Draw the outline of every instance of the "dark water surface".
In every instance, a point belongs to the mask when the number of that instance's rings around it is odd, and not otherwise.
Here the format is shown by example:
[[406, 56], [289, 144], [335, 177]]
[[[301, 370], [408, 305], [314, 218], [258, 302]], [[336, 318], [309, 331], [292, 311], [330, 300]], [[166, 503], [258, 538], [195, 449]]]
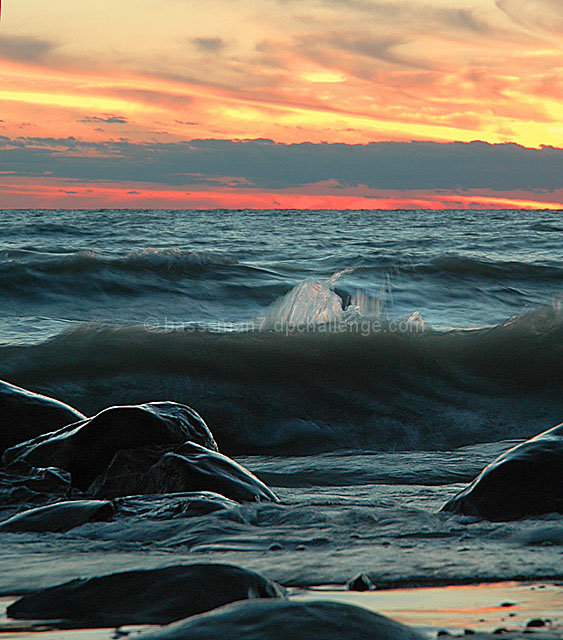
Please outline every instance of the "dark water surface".
[[563, 216], [561, 212], [498, 211], [6, 211], [0, 212], [0, 377], [60, 397], [88, 413], [116, 403], [171, 399], [192, 403], [208, 419], [223, 449], [232, 453], [300, 453], [344, 449], [436, 449], [531, 435], [551, 426], [561, 417], [560, 387], [563, 375]]

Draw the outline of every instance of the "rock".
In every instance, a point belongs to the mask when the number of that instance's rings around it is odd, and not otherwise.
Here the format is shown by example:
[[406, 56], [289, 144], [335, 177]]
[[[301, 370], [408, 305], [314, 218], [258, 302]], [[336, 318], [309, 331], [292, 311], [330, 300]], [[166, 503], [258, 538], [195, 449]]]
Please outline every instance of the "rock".
[[165, 449], [149, 448], [121, 451], [114, 458], [103, 475], [97, 478], [90, 488], [90, 492], [97, 497], [113, 497], [142, 494], [171, 494], [191, 492], [212, 492], [238, 502], [261, 500], [278, 501], [277, 497], [257, 478], [249, 471], [231, 459], [217, 452], [211, 451], [193, 442], [187, 442], [169, 452]]
[[544, 620], [537, 618], [536, 619], [532, 619], [526, 623], [526, 628], [540, 628], [546, 626], [546, 624]]
[[7, 608], [8, 617], [19, 619], [64, 620], [78, 621], [85, 626], [111, 626], [145, 624], [165, 624], [190, 616], [202, 613], [235, 601], [256, 598], [280, 598], [285, 596], [285, 590], [277, 584], [258, 574], [238, 567], [219, 564], [195, 564], [173, 566], [164, 568], [123, 572], [87, 579], [75, 580], [25, 596]]
[[61, 502], [21, 512], [0, 523], [0, 532], [63, 532], [82, 525], [88, 522], [109, 520], [113, 515], [113, 507], [109, 501], [89, 500], [79, 500]]
[[105, 469], [120, 450], [161, 445], [176, 445], [190, 439], [209, 449], [218, 450], [211, 433], [202, 419], [196, 412], [187, 406], [171, 402], [156, 402], [140, 405], [109, 407], [93, 417], [65, 427], [57, 431], [43, 435], [5, 451], [2, 462], [7, 465], [16, 460], [22, 460], [33, 466], [45, 467], [55, 466], [71, 472], [72, 483], [84, 491]]
[[377, 588], [368, 575], [361, 573], [346, 582], [346, 588], [351, 591], [367, 591], [374, 590]]
[[232, 638], [239, 640], [421, 640], [425, 637], [408, 627], [362, 608], [347, 604], [334, 602], [302, 602], [282, 600], [253, 600], [229, 605], [208, 613], [184, 620], [158, 630], [146, 632], [136, 636], [136, 640], [223, 640]]
[[141, 493], [173, 493], [183, 491], [213, 491], [238, 502], [268, 501], [279, 502], [277, 496], [261, 481], [249, 471], [233, 460], [219, 453], [210, 451], [192, 442], [187, 442], [172, 453], [165, 454], [149, 470], [139, 486]]
[[166, 452], [170, 451], [170, 447], [147, 447], [135, 449], [128, 449], [117, 452], [109, 465], [103, 473], [95, 479], [88, 491], [94, 496], [105, 497], [133, 496], [140, 493], [139, 489], [141, 482], [149, 468], [153, 466]]
[[480, 517], [494, 521], [507, 521], [554, 512], [563, 513], [563, 494], [560, 489], [563, 485], [563, 423], [511, 449], [500, 456], [490, 464], [475, 478], [471, 484], [443, 505], [442, 510]]
[[29, 440], [47, 432], [53, 431], [78, 420], [83, 420], [85, 416], [65, 403], [32, 392], [0, 380], [0, 454], [6, 449], [22, 442]]

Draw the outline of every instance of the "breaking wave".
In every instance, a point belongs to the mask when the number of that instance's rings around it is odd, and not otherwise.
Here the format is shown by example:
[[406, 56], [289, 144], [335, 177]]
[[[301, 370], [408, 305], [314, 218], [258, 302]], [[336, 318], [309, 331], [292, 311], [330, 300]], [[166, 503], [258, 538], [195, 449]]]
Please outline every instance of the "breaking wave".
[[[97, 291], [110, 296], [131, 295], [143, 296], [149, 290], [161, 287], [170, 290], [194, 280], [206, 278], [205, 287], [220, 290], [225, 284], [237, 289], [237, 296], [247, 288], [256, 298], [256, 288], [264, 286], [267, 276], [274, 288], [264, 296], [267, 304], [282, 292], [284, 282], [292, 277], [293, 269], [291, 264], [281, 263], [270, 268], [239, 260], [227, 253], [172, 248], [160, 249], [133, 250], [121, 255], [101, 254], [91, 251], [47, 253], [30, 249], [13, 249], [0, 252], [0, 293], [21, 298], [35, 299], [51, 295], [72, 294], [78, 296]], [[363, 257], [354, 260], [355, 266], [336, 275], [354, 271], [366, 280], [381, 281], [386, 273], [417, 277], [421, 275], [465, 281], [505, 280], [550, 283], [555, 286], [563, 280], [563, 268], [559, 263], [507, 262], [472, 258], [454, 255], [447, 255], [427, 260], [405, 256], [398, 264], [395, 258], [380, 255]], [[308, 295], [315, 293], [309, 286]], [[222, 289], [217, 297], [225, 295]], [[303, 291], [309, 285], [303, 284]], [[328, 305], [335, 301], [327, 300]]]
[[498, 326], [476, 330], [436, 331], [415, 315], [412, 323], [370, 322], [365, 332], [360, 323], [339, 324], [339, 331], [325, 331], [326, 323], [310, 324], [311, 314], [301, 314], [297, 302], [304, 294], [310, 312], [324, 320], [345, 314], [349, 306], [334, 290], [336, 279], [319, 285], [310, 298], [311, 282], [298, 286], [279, 302], [272, 314], [306, 323], [308, 330], [279, 332], [260, 325], [245, 331], [222, 333], [191, 325], [172, 331], [153, 330], [139, 325], [116, 326], [82, 325], [38, 345], [0, 348], [0, 378], [63, 399], [88, 414], [111, 404], [166, 399], [191, 404], [206, 418], [223, 450], [229, 453], [305, 454], [329, 450], [364, 449], [441, 449], [500, 439], [530, 436], [560, 421], [562, 410], [560, 390], [563, 379], [563, 309], [560, 303], [513, 317]]
[[93, 251], [48, 254], [31, 250], [20, 250], [5, 251], [0, 254], [0, 290], [10, 294], [25, 293], [31, 295], [40, 295], [47, 290], [58, 291], [62, 289], [79, 289], [97, 282], [104, 282], [106, 292], [122, 293], [134, 285], [142, 293], [142, 285], [148, 285], [166, 279], [177, 279], [208, 275], [215, 271], [227, 270], [238, 265], [238, 261], [229, 255], [205, 251], [192, 250], [188, 251], [173, 249], [147, 249], [134, 251], [120, 256], [99, 255]]

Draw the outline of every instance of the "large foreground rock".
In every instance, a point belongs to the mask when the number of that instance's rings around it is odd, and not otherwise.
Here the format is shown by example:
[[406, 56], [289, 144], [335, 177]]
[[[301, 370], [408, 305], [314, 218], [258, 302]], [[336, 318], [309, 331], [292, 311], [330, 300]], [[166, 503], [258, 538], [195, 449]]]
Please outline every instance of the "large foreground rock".
[[20, 512], [12, 517], [0, 523], [0, 532], [64, 532], [92, 521], [108, 521], [113, 515], [114, 509], [110, 501], [90, 500], [78, 500], [61, 502]]
[[159, 630], [140, 634], [137, 640], [224, 640], [228, 639], [245, 640], [423, 640], [424, 636], [401, 624], [362, 608], [346, 604], [333, 602], [306, 602], [262, 600], [234, 604], [172, 625]]
[[208, 611], [236, 601], [257, 598], [279, 598], [285, 595], [283, 588], [259, 574], [233, 566], [217, 564], [195, 564], [148, 570], [130, 571], [87, 579], [76, 580], [23, 597], [7, 608], [8, 617], [19, 619], [64, 620], [78, 621], [86, 626], [115, 626], [133, 624], [164, 624]]
[[104, 471], [119, 450], [158, 445], [175, 445], [190, 440], [217, 451], [217, 446], [203, 419], [191, 407], [171, 402], [157, 402], [140, 405], [111, 407], [102, 411], [93, 417], [67, 426], [57, 431], [43, 435], [5, 451], [2, 462], [7, 465], [18, 459], [36, 467], [56, 467], [69, 471], [74, 485], [85, 490], [99, 474]]
[[517, 446], [504, 453], [491, 463], [474, 479], [472, 483], [443, 506], [442, 510], [480, 517], [493, 521], [505, 521], [554, 512], [563, 513], [563, 423]]
[[79, 420], [83, 420], [85, 416], [71, 407], [61, 402], [45, 396], [37, 394], [0, 380], [0, 454], [6, 449], [20, 443], [52, 431]]

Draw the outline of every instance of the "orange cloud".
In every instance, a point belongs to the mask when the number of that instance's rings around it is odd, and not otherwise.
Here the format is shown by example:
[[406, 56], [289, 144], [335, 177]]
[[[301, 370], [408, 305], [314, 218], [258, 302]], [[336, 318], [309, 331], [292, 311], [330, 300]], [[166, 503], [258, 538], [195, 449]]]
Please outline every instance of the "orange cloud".
[[[515, 141], [526, 146], [537, 147], [543, 143], [556, 144], [563, 141], [563, 108], [559, 99], [560, 85], [553, 72], [516, 75], [490, 68], [487, 64], [426, 69], [404, 69], [386, 62], [367, 77], [355, 72], [337, 50], [325, 50], [323, 66], [316, 60], [305, 60], [290, 49], [284, 52], [286, 66], [275, 83], [255, 82], [261, 75], [255, 71], [254, 82], [244, 86], [161, 73], [156, 69], [148, 74], [117, 67], [103, 71], [69, 69], [44, 65], [40, 62], [0, 61], [0, 102], [5, 133], [16, 135], [25, 123], [36, 135], [51, 136], [56, 131], [90, 140], [112, 139], [126, 137], [136, 140], [175, 139], [202, 137], [233, 138], [267, 137], [282, 142], [322, 141], [355, 143], [376, 140], [485, 140], [491, 142]], [[108, 113], [117, 114], [127, 121], [120, 128], [94, 120]], [[529, 68], [531, 63], [521, 56], [519, 68]], [[544, 60], [553, 62], [554, 50]]]

